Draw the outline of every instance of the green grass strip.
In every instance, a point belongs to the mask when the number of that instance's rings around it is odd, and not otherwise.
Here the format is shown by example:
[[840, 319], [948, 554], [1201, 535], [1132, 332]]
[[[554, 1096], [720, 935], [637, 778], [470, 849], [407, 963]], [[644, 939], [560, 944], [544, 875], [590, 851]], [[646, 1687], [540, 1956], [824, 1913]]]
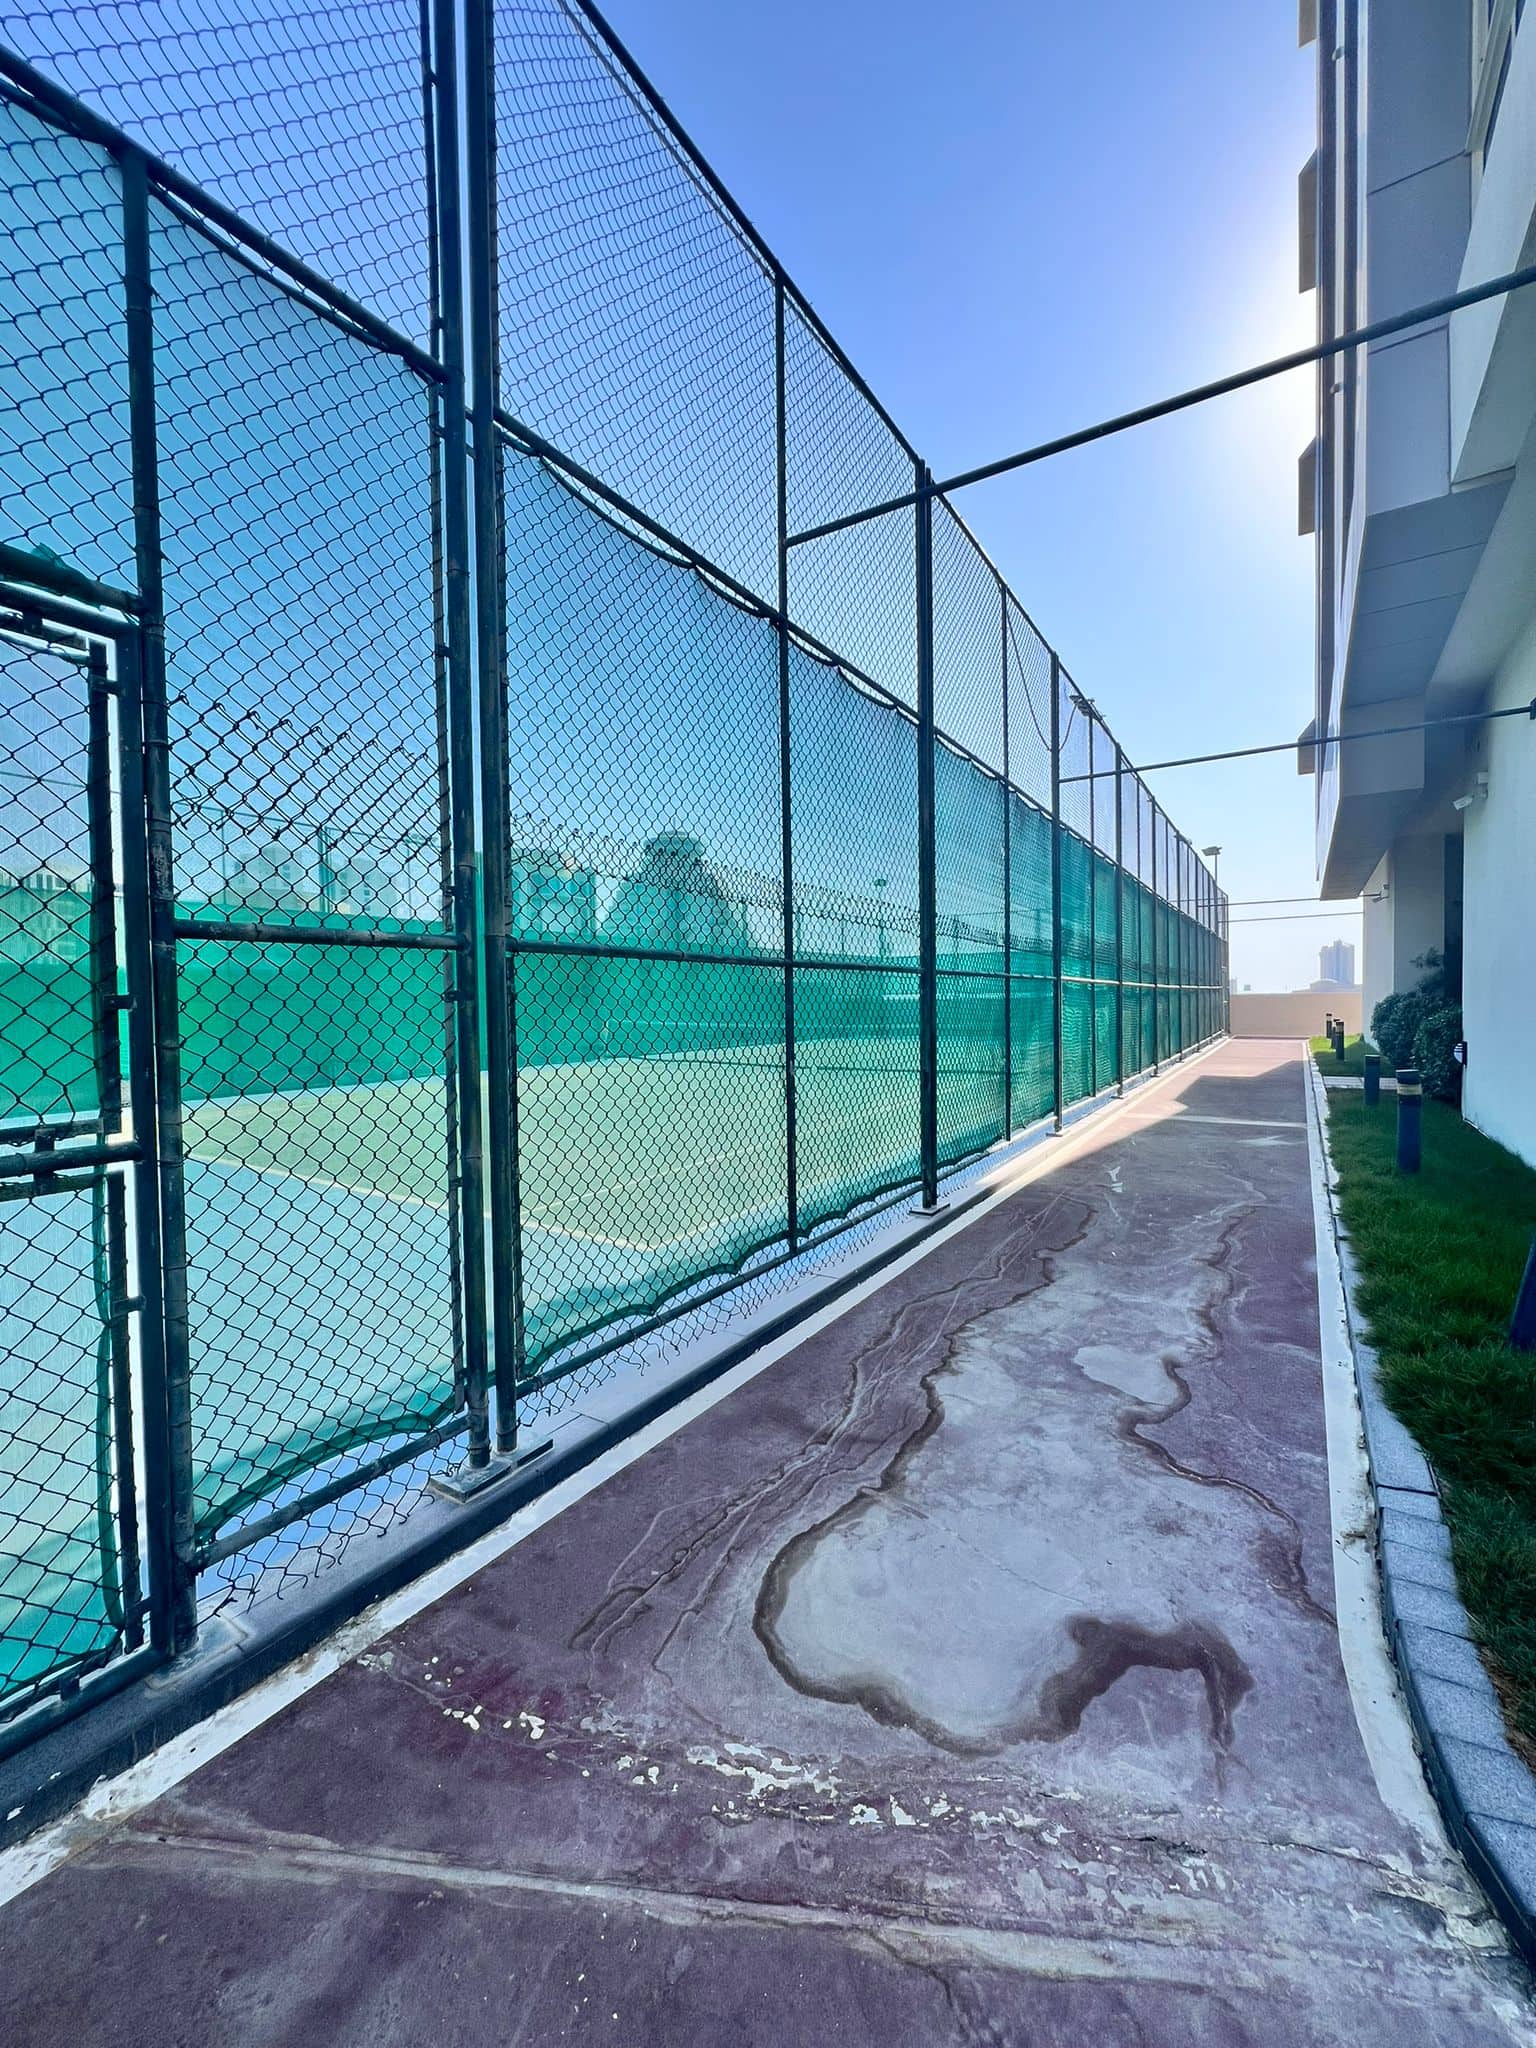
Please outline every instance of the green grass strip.
[[[1362, 1036], [1346, 1036], [1344, 1061], [1339, 1062], [1328, 1039], [1322, 1036], [1310, 1039], [1310, 1049], [1323, 1076], [1346, 1076], [1363, 1077], [1365, 1052], [1373, 1049]], [[1393, 1079], [1391, 1071], [1383, 1065], [1384, 1078]]]
[[1385, 1396], [1432, 1462], [1443, 1490], [1458, 1587], [1515, 1727], [1532, 1757], [1536, 1743], [1536, 1355], [1517, 1352], [1506, 1341], [1509, 1320], [1536, 1225], [1536, 1172], [1462, 1121], [1455, 1107], [1424, 1100], [1422, 1170], [1416, 1177], [1395, 1171], [1395, 1097], [1367, 1110], [1360, 1093], [1335, 1092], [1328, 1099], [1330, 1145], [1339, 1180], [1339, 1208], [1361, 1272], [1359, 1304], [1380, 1357]]

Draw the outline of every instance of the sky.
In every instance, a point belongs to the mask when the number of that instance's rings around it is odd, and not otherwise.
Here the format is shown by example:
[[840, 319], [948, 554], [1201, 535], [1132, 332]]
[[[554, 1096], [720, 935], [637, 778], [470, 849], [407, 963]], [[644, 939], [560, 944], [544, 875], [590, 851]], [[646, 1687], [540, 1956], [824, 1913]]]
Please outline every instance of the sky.
[[[956, 471], [1310, 342], [1315, 304], [1296, 290], [1296, 175], [1313, 148], [1313, 50], [1297, 50], [1293, 7], [1195, 0], [1156, 10], [1137, 0], [1086, 0], [1073, 8], [1022, 0], [776, 0], [773, 7], [721, 7], [716, 0], [607, 0], [609, 20], [871, 385], [938, 474]], [[1135, 763], [1294, 738], [1312, 715], [1312, 543], [1296, 535], [1296, 459], [1311, 436], [1312, 378], [1304, 371], [961, 494], [960, 509]], [[1316, 978], [1318, 947], [1337, 936], [1358, 941], [1359, 915], [1261, 899], [1316, 896], [1311, 787], [1288, 755], [1165, 772], [1149, 779], [1165, 809], [1196, 846], [1221, 845], [1220, 878], [1233, 900], [1232, 969], [1239, 986], [1288, 989]]]

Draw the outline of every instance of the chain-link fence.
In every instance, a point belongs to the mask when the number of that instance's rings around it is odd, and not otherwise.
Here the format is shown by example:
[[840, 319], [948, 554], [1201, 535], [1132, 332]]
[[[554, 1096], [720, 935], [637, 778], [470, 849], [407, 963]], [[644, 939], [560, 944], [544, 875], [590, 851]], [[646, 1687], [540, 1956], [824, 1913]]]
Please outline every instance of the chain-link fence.
[[[0, 1739], [10, 1743], [191, 1642], [201, 1604], [309, 1574], [356, 1530], [398, 1519], [447, 1465], [495, 1471], [527, 1419], [683, 1329], [695, 1336], [843, 1249], [900, 1199], [1225, 1028], [1225, 901], [892, 422], [584, 0], [387, 0], [292, 12], [276, 0], [213, 0], [190, 27], [169, 8], [0, 4], [0, 194], [6, 311], [0, 441]], [[917, 502], [818, 540], [806, 530], [917, 488]]]

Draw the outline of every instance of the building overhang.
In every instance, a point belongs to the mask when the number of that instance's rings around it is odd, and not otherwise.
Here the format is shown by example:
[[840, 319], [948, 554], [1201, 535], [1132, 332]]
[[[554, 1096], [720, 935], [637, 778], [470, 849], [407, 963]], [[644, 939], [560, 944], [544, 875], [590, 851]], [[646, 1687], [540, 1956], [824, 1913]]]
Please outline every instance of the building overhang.
[[1368, 516], [1363, 537], [1358, 578], [1338, 697], [1346, 711], [1427, 690], [1508, 494], [1510, 477], [1505, 476]]
[[[1342, 651], [1335, 701], [1340, 707], [1332, 732], [1362, 732], [1386, 725], [1411, 724], [1436, 713], [1430, 698], [1441, 661], [1509, 492], [1508, 475], [1368, 516], [1363, 530], [1349, 634]], [[1358, 742], [1316, 754], [1334, 812], [1319, 867], [1326, 894], [1358, 892], [1393, 840], [1433, 796], [1446, 748], [1418, 733]]]
[[[1333, 827], [1321, 868], [1322, 896], [1350, 896], [1360, 892], [1382, 854], [1425, 802], [1427, 751], [1423, 729], [1397, 733], [1378, 739], [1357, 739], [1331, 750], [1322, 749], [1321, 771], [1336, 778], [1337, 798]], [[1418, 726], [1423, 716], [1423, 697], [1417, 693], [1347, 709], [1335, 730], [1345, 735], [1372, 732], [1384, 726]]]

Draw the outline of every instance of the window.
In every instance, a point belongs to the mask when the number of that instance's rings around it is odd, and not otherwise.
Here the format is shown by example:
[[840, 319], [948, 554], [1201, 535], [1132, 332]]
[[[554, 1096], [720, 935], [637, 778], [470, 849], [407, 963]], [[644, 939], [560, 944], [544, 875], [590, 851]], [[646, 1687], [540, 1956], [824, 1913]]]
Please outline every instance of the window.
[[1510, 67], [1515, 36], [1523, 16], [1525, 0], [1482, 0], [1472, 11], [1473, 34], [1472, 115], [1468, 146], [1480, 177], [1492, 143]]

